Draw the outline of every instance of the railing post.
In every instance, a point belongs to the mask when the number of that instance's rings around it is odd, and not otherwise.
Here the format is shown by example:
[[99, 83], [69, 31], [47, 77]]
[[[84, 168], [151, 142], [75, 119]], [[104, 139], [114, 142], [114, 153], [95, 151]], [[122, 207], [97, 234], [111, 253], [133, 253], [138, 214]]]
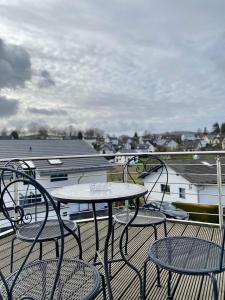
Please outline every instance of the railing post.
[[222, 181], [221, 164], [221, 160], [219, 154], [217, 157], [217, 179], [218, 193], [218, 197], [219, 213], [219, 221], [220, 229], [224, 228], [223, 227], [223, 210], [222, 193]]
[[[127, 184], [128, 180], [128, 162], [129, 158], [125, 156], [125, 162], [124, 177], [123, 179]], [[129, 211], [128, 213], [129, 201], [127, 200], [125, 200], [125, 207], [127, 211], [127, 217], [128, 219], [128, 215]]]

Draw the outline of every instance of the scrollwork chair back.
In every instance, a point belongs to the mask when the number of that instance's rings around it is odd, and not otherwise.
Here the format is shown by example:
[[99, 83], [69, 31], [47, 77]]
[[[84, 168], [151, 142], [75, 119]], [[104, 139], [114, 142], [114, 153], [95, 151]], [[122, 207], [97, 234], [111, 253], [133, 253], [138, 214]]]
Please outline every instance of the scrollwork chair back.
[[[156, 177], [155, 181], [153, 182], [151, 187], [144, 199], [144, 204], [147, 204], [148, 200], [150, 200], [150, 196], [154, 191], [158, 183], [160, 183], [160, 179], [162, 178], [162, 175], [165, 175], [165, 179], [163, 179], [163, 183], [165, 187], [168, 185], [168, 170], [166, 165], [164, 161], [157, 156], [152, 154], [142, 163], [135, 163], [136, 161], [136, 157], [134, 156], [128, 159], [126, 163], [123, 168], [122, 177], [122, 181], [124, 182], [129, 181], [133, 183], [137, 183], [134, 177], [143, 179], [147, 176], [154, 173], [157, 174]], [[164, 188], [161, 194], [160, 201], [160, 205], [159, 210], [161, 210], [161, 206], [163, 202], [165, 196], [166, 190], [166, 188]], [[133, 171], [130, 171], [132, 167]]]
[[[27, 264], [33, 250], [43, 230], [48, 219], [49, 213], [49, 207], [55, 211], [55, 217], [58, 221], [59, 227], [60, 227], [61, 237], [60, 250], [58, 260], [57, 268], [53, 282], [50, 299], [53, 299], [55, 289], [58, 281], [63, 257], [64, 247], [64, 243], [63, 224], [61, 219], [60, 214], [56, 205], [49, 193], [31, 176], [18, 169], [19, 168], [13, 167], [0, 167], [1, 180], [0, 197], [0, 211], [4, 216], [10, 223], [13, 230], [15, 230], [19, 224], [26, 222], [26, 215], [23, 208], [20, 204], [15, 202], [14, 195], [14, 191], [18, 189], [22, 184], [26, 184], [26, 190], [31, 188], [36, 189], [42, 198], [42, 204], [44, 207], [43, 221], [38, 232], [32, 243], [27, 244], [27, 248], [28, 250], [18, 270], [13, 277], [9, 284], [6, 280], [1, 270], [0, 271], [1, 283], [4, 287], [7, 294], [8, 299], [13, 299], [13, 292], [16, 287], [16, 284], [21, 273], [24, 269]], [[15, 212], [16, 216], [12, 214], [13, 210]], [[0, 299], [5, 298], [0, 295]]]

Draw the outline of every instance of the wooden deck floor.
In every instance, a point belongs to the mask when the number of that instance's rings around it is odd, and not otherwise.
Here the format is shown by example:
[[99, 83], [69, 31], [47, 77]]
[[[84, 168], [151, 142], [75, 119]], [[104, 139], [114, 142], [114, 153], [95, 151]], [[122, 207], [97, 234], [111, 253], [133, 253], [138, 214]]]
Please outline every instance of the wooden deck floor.
[[[139, 283], [134, 271], [122, 262], [117, 262], [112, 264], [112, 277], [111, 281], [114, 299], [119, 300], [135, 300], [139, 299]], [[175, 290], [174, 299], [201, 299], [203, 300], [212, 299], [212, 291], [211, 284], [208, 278], [189, 276], [183, 276], [173, 275], [173, 279], [172, 283]], [[150, 245], [154, 240], [153, 232], [152, 228], [131, 228], [129, 236], [129, 246], [128, 251], [130, 260], [142, 273], [143, 269], [143, 263], [147, 256], [147, 251]], [[167, 228], [169, 236], [183, 235], [188, 236], [195, 236], [218, 242], [220, 242], [220, 232], [218, 228], [211, 227], [207, 227], [168, 222]], [[161, 278], [162, 288], [156, 287], [156, 268], [151, 262], [148, 269], [147, 288], [147, 299], [167, 299], [167, 271], [161, 270]], [[92, 260], [95, 247], [94, 232], [94, 228], [92, 222], [89, 222], [81, 224], [82, 243], [84, 254], [84, 259], [88, 261]], [[0, 239], [0, 268], [4, 274], [9, 273], [10, 251], [10, 244], [11, 236]], [[16, 240], [15, 247], [15, 260], [14, 264], [15, 270], [19, 266], [27, 250], [27, 244]], [[74, 247], [75, 243], [71, 237], [66, 237], [65, 257], [74, 257], [77, 253], [77, 247]], [[49, 242], [44, 244], [43, 250], [44, 258], [54, 257], [55, 253], [53, 243]], [[102, 250], [105, 235], [107, 230], [107, 221], [100, 221], [99, 225], [100, 245]], [[219, 288], [219, 299], [225, 299], [224, 291], [225, 279], [224, 273], [217, 276]], [[119, 253], [118, 244], [121, 227], [117, 225], [115, 237], [115, 248], [116, 258], [120, 258]], [[32, 259], [38, 259], [38, 248], [34, 249]], [[158, 230], [159, 238], [164, 236], [162, 225]], [[103, 299], [101, 292], [96, 299], [99, 300]]]

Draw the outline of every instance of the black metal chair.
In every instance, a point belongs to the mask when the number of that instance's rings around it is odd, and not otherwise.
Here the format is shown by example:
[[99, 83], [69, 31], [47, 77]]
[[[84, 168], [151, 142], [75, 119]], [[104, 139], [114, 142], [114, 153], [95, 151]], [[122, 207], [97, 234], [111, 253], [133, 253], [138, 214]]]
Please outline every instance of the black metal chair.
[[[64, 243], [65, 233], [64, 224], [61, 218], [59, 210], [48, 192], [34, 179], [30, 176], [22, 172], [12, 168], [0, 168], [0, 172], [5, 174], [4, 187], [1, 183], [0, 211], [11, 224], [13, 228], [18, 221], [23, 222], [25, 214], [23, 206], [18, 205], [13, 207], [9, 203], [10, 195], [21, 185], [25, 184], [34, 189], [41, 195], [43, 204], [45, 206], [45, 210], [42, 223], [39, 223], [38, 229], [33, 231], [32, 237], [33, 241], [27, 244], [28, 245], [22, 261], [17, 271], [8, 276], [0, 269], [0, 299], [9, 300], [18, 300], [27, 299], [31, 300], [50, 299], [64, 300], [77, 299], [94, 299], [100, 287], [101, 277], [99, 273], [95, 267], [81, 260], [69, 259], [64, 259]], [[54, 211], [56, 216], [55, 220], [59, 229], [57, 229], [60, 234], [59, 241], [59, 253], [58, 257], [54, 259], [38, 260], [34, 260], [33, 253], [34, 247], [39, 241], [45, 229], [45, 226], [48, 225], [49, 211], [50, 206]]]
[[[11, 255], [10, 272], [14, 271], [13, 270], [14, 243], [16, 239], [18, 239], [27, 242], [33, 242], [42, 224], [42, 221], [38, 221], [32, 222], [34, 217], [37, 218], [37, 204], [36, 202], [31, 206], [34, 210], [33, 213], [25, 213], [23, 218], [24, 219], [13, 223], [12, 225], [15, 235], [11, 242]], [[39, 246], [39, 259], [42, 260], [43, 247], [42, 243], [49, 241], [54, 241], [55, 245], [56, 257], [60, 256], [59, 255], [59, 246], [58, 241], [61, 235], [57, 220], [52, 219], [48, 219], [42, 232], [38, 239]], [[31, 168], [29, 164], [25, 161], [18, 159], [14, 159], [9, 161], [5, 165], [5, 167], [9, 167], [24, 172], [29, 175], [33, 178], [35, 178], [35, 170]], [[64, 220], [64, 236], [72, 234], [75, 239], [78, 243], [79, 247], [81, 247], [80, 238], [80, 231], [79, 227], [75, 222], [68, 220]], [[29, 185], [26, 185], [25, 194], [22, 198], [31, 200], [30, 197], [32, 197], [32, 200], [40, 199], [40, 196], [33, 190], [29, 189]], [[7, 192], [9, 197], [9, 201], [16, 207], [17, 205], [24, 206], [19, 203], [16, 203], [22, 200], [20, 199], [15, 200], [15, 199], [11, 192]], [[0, 180], [5, 187], [5, 180], [7, 177], [4, 171], [2, 171], [0, 176]], [[78, 231], [78, 236], [73, 232]], [[28, 195], [28, 191], [30, 191], [30, 195]], [[79, 252], [82, 253], [82, 251]]]
[[[212, 282], [213, 288], [214, 300], [218, 300], [218, 289], [215, 274], [225, 271], [224, 233], [224, 231], [221, 245], [202, 239], [194, 237], [176, 236], [178, 237], [168, 237], [155, 241], [148, 251], [149, 259], [154, 263], [161, 268], [168, 270], [168, 299], [173, 299], [173, 294], [171, 287], [172, 272], [187, 275], [206, 275], [210, 277]], [[147, 261], [144, 267], [144, 282], [143, 287], [145, 295], [146, 283], [146, 273]]]
[[[161, 159], [154, 155], [150, 155], [150, 156], [145, 162], [142, 166], [137, 165], [135, 172], [140, 178], [144, 178], [144, 177], [153, 173], [156, 178], [152, 185], [150, 190], [144, 199], [144, 203], [147, 204], [148, 201], [151, 201], [150, 197], [154, 191], [154, 190], [162, 175], [165, 175], [165, 187], [168, 183], [168, 171], [165, 163]], [[154, 211], [144, 208], [139, 208], [138, 214], [135, 219], [131, 225], [131, 227], [153, 227], [154, 231], [154, 237], [156, 241], [158, 237], [157, 234], [157, 226], [163, 223], [164, 229], [164, 233], [167, 237], [166, 216], [160, 211], [161, 205], [160, 206], [159, 211]], [[114, 221], [112, 237], [112, 242], [114, 239], [114, 227], [116, 222], [122, 225], [126, 225], [130, 219], [134, 216], [135, 210], [127, 208], [121, 212], [117, 213], [114, 217]], [[133, 166], [132, 162], [136, 161], [134, 156], [128, 160], [123, 169], [122, 179], [125, 183], [125, 181], [130, 181], [136, 183], [133, 175], [130, 171], [130, 167]], [[128, 242], [128, 231], [127, 229], [125, 239], [125, 254], [128, 254], [127, 248]], [[157, 274], [158, 285], [160, 285], [160, 274], [157, 266]], [[161, 195], [161, 199], [160, 200], [162, 205], [166, 190], [164, 190]], [[114, 256], [114, 252], [113, 241], [112, 244], [112, 257]]]

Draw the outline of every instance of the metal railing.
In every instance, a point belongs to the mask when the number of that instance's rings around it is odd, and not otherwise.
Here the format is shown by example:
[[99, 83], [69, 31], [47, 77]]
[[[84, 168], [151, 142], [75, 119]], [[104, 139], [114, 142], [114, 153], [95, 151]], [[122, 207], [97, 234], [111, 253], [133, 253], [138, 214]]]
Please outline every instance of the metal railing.
[[[138, 162], [134, 165], [132, 172], [136, 176], [136, 167], [141, 166], [146, 157], [153, 155], [159, 156], [169, 167], [169, 180], [170, 192], [166, 194], [165, 201], [174, 202], [178, 205], [196, 204], [200, 207], [215, 204], [218, 209], [218, 213], [214, 212], [204, 212], [200, 209], [196, 211], [191, 210], [187, 212], [192, 216], [195, 215], [195, 220], [184, 220], [187, 222], [208, 224], [211, 217], [218, 217], [218, 221], [214, 223], [222, 228], [223, 224], [223, 206], [225, 203], [225, 176], [223, 160], [225, 156], [225, 151], [204, 151], [182, 152], [173, 152], [135, 153], [131, 151], [130, 153], [107, 154], [80, 155], [36, 157], [21, 157], [20, 159], [24, 161], [45, 161], [51, 159], [60, 159], [64, 161], [68, 159], [80, 162], [75, 167], [72, 165], [65, 167], [58, 165], [49, 167], [36, 168], [36, 178], [46, 189], [51, 190], [64, 185], [75, 184], [86, 182], [92, 183], [108, 181], [121, 181], [122, 171], [124, 165], [128, 157], [134, 156], [139, 158]], [[67, 218], [71, 214], [78, 214], [90, 212], [90, 207], [78, 204], [70, 208], [70, 213], [66, 216], [65, 212], [68, 212], [68, 206], [62, 209], [62, 213]], [[34, 210], [40, 220], [41, 217], [41, 203], [32, 203], [32, 196], [30, 202], [27, 206], [27, 210]], [[160, 186], [165, 182], [160, 179], [157, 188], [151, 196], [149, 201], [157, 201], [161, 192]], [[14, 197], [21, 201], [21, 194], [23, 194], [24, 187], [18, 187]], [[153, 183], [151, 177], [142, 181], [137, 177], [137, 182], [143, 184], [151, 186]], [[178, 165], [184, 169], [188, 166], [188, 171], [182, 171], [172, 170]], [[105, 158], [100, 165], [94, 163], [94, 158]], [[51, 180], [52, 174], [63, 174], [62, 178], [58, 175], [57, 180]], [[121, 163], [112, 163], [116, 156], [121, 158]], [[0, 159], [1, 165], [10, 160], [15, 158]], [[192, 159], [196, 155], [200, 156], [200, 159], [194, 160], [192, 164], [188, 159]], [[82, 161], [91, 159], [91, 163], [82, 166]], [[185, 189], [185, 198], [182, 198], [182, 194], [180, 188]], [[207, 215], [208, 219], [202, 221], [200, 217]], [[0, 214], [1, 228], [4, 224], [1, 214]], [[200, 172], [199, 167], [202, 167], [205, 172]], [[212, 163], [207, 164], [208, 159], [212, 160]], [[126, 173], [124, 179], [129, 180]], [[183, 160], [182, 165], [179, 160]], [[100, 211], [104, 207], [99, 207]], [[199, 221], [196, 219], [199, 215]], [[188, 181], [191, 177], [193, 180]]]

